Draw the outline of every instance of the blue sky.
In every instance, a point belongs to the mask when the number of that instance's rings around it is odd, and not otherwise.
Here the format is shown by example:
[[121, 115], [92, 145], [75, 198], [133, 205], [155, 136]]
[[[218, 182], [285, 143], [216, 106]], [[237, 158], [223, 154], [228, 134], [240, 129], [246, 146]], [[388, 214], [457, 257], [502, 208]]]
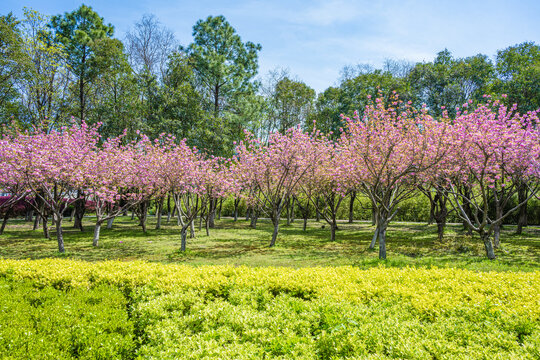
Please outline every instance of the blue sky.
[[[332, 0], [326, 1], [253, 1], [200, 0], [190, 1], [135, 0], [125, 1], [84, 1], [95, 9], [106, 21], [115, 25], [115, 35], [122, 39], [126, 31], [146, 13], [155, 14], [163, 24], [172, 30], [181, 44], [188, 45], [191, 41], [192, 27], [198, 19], [205, 18], [209, 15], [224, 15], [245, 41], [253, 41], [262, 45], [259, 61], [261, 76], [278, 67], [287, 68], [290, 72], [319, 92], [335, 84], [344, 65], [368, 63], [378, 68], [386, 58], [414, 61], [431, 61], [439, 50], [447, 48], [458, 58], [482, 53], [493, 57], [497, 50], [525, 41], [540, 42], [540, 27], [538, 21], [540, 14], [540, 1], [482, 1], [471, 0], [437, 1], [411, 1], [407, 0], [365, 1]], [[28, 0], [1, 0], [0, 5], [0, 14], [12, 11], [20, 17], [23, 5], [51, 15], [73, 10], [80, 5], [81, 1], [55, 0], [40, 1]]]

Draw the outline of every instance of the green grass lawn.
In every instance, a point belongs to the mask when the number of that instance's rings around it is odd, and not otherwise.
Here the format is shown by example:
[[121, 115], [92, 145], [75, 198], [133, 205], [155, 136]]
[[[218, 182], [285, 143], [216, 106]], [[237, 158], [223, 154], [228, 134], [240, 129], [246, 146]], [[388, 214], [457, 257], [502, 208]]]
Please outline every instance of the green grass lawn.
[[[61, 257], [91, 261], [118, 259], [127, 261], [136, 259], [169, 263], [181, 263], [193, 265], [214, 265], [283, 266], [294, 267], [351, 265], [366, 268], [380, 265], [377, 251], [369, 251], [367, 248], [372, 236], [373, 227], [370, 222], [340, 223], [336, 241], [331, 243], [328, 226], [324, 227], [324, 222], [309, 222], [307, 232], [302, 231], [301, 221], [297, 220], [290, 227], [282, 223], [276, 247], [268, 248], [272, 231], [271, 223], [264, 219], [259, 221], [257, 230], [251, 229], [248, 222], [242, 219], [236, 222], [228, 219], [217, 220], [215, 229], [210, 229], [210, 236], [206, 236], [204, 229], [196, 232], [196, 237], [188, 240], [188, 249], [186, 253], [180, 252], [180, 233], [178, 225], [164, 223], [161, 230], [154, 230], [155, 218], [149, 217], [148, 232], [144, 234], [136, 221], [126, 217], [116, 219], [112, 230], [102, 228], [99, 248], [92, 247], [93, 218], [88, 216], [84, 221], [85, 231], [81, 232], [72, 228], [72, 222], [64, 221], [66, 254], [58, 254], [54, 231], [49, 240], [43, 238], [42, 231], [32, 231], [30, 223], [18, 219], [10, 220], [4, 234], [0, 236], [0, 258], [19, 259], [32, 259]], [[476, 270], [540, 270], [540, 227], [528, 227], [522, 236], [514, 234], [514, 227], [506, 226], [502, 235], [502, 247], [497, 253], [497, 261], [486, 260], [483, 246], [478, 236], [466, 236], [458, 225], [448, 226], [446, 237], [443, 242], [437, 241], [436, 226], [420, 223], [393, 223], [388, 229], [388, 259], [384, 264], [397, 267], [416, 266], [460, 267]]]

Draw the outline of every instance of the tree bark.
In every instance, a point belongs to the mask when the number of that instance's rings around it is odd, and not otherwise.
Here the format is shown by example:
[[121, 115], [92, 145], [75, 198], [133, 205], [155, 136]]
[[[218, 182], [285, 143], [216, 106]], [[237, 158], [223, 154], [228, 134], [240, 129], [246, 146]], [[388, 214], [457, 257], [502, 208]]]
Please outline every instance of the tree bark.
[[349, 217], [348, 221], [349, 223], [353, 223], [354, 217], [354, 202], [356, 198], [357, 194], [354, 190], [353, 192], [351, 192], [349, 207]]
[[234, 221], [236, 222], [238, 219], [238, 207], [240, 202], [240, 198], [235, 198], [234, 201]]
[[270, 247], [274, 247], [276, 242], [277, 237], [279, 229], [279, 219], [278, 217], [277, 221], [273, 221], [274, 227], [273, 233], [272, 235], [272, 239], [270, 245]]
[[107, 220], [107, 224], [106, 228], [108, 229], [112, 229], [113, 225], [113, 224], [115, 217], [112, 217]]
[[181, 251], [184, 252], [186, 251], [187, 235], [187, 227], [185, 226], [183, 226], [181, 230]]
[[98, 247], [100, 234], [102, 223], [101, 221], [97, 221], [94, 228], [93, 245], [94, 247]]
[[369, 249], [372, 250], [375, 248], [376, 242], [378, 238], [379, 234], [379, 230], [378, 225], [375, 230], [374, 235], [373, 234], [372, 240], [369, 246]]
[[158, 203], [157, 210], [156, 209], [157, 213], [156, 230], [162, 229], [161, 228], [162, 213], [164, 201], [164, 197], [161, 197]]
[[1, 227], [0, 228], [0, 235], [3, 234], [5, 228], [7, 224], [9, 218], [12, 211], [12, 207], [10, 207], [10, 208], [6, 210], [2, 223]]
[[337, 225], [334, 220], [330, 226], [331, 234], [331, 240], [333, 243], [336, 239], [336, 233]]
[[56, 214], [52, 217], [55, 223], [56, 229], [56, 233], [58, 245], [58, 249], [60, 253], [65, 253], [62, 224], [62, 215], [60, 214]]
[[44, 236], [46, 239], [50, 239], [50, 235], [48, 221], [48, 216], [46, 215], [45, 214], [42, 218], [42, 225]]
[[170, 194], [168, 194], [167, 199], [167, 224], [169, 224], [171, 219], [171, 201], [170, 203], [171, 198]]
[[217, 199], [210, 199], [209, 205], [208, 220], [208, 226], [211, 228], [215, 228], [215, 220], [217, 208]]
[[480, 235], [484, 243], [486, 252], [488, 259], [493, 260], [496, 258], [494, 251], [493, 243], [492, 242], [490, 237], [488, 233], [484, 232], [481, 232]]
[[379, 259], [384, 260], [386, 260], [386, 228], [383, 224], [379, 232]]
[[82, 223], [84, 215], [86, 209], [85, 204], [85, 200], [83, 196], [83, 194], [79, 189], [77, 192], [77, 199], [74, 203], [74, 228], [81, 230], [79, 231], [84, 231]]
[[251, 217], [250, 226], [252, 229], [256, 229], [258, 217], [258, 211], [252, 210]]

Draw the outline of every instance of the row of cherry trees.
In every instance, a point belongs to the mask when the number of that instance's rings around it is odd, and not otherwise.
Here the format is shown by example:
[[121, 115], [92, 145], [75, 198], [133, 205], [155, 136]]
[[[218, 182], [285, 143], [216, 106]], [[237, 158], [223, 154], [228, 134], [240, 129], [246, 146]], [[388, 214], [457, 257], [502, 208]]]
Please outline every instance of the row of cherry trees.
[[[441, 237], [448, 211], [455, 211], [471, 231], [478, 233], [490, 259], [495, 258], [494, 247], [499, 246], [501, 222], [537, 193], [540, 173], [540, 136], [535, 126], [538, 120], [537, 113], [520, 114], [488, 98], [485, 104], [467, 111], [467, 103], [454, 119], [433, 119], [425, 109], [413, 109], [410, 104], [399, 101], [397, 97], [387, 104], [378, 99], [366, 108], [363, 117], [343, 118], [345, 126], [337, 140], [316, 130], [308, 133], [297, 128], [271, 135], [265, 144], [247, 132], [245, 140], [237, 144], [235, 156], [228, 159], [208, 156], [165, 133], [153, 141], [141, 134], [137, 140], [126, 144], [123, 137], [101, 140], [97, 128], [84, 123], [48, 133], [10, 131], [0, 141], [0, 187], [11, 199], [0, 206], [8, 207], [25, 197], [43, 220], [45, 230], [49, 215], [55, 225], [59, 251], [64, 252], [62, 222], [68, 205], [93, 201], [96, 217], [93, 244], [98, 247], [101, 225], [130, 209], [135, 211], [144, 229], [148, 203], [157, 199], [160, 214], [164, 198], [171, 197], [176, 205], [181, 232], [181, 250], [185, 250], [188, 231], [198, 216], [204, 217], [207, 228], [212, 223], [218, 199], [228, 197], [245, 198], [255, 221], [260, 214], [271, 218], [274, 228], [270, 246], [276, 243], [283, 210], [293, 200], [307, 217], [310, 208], [315, 208], [329, 224], [331, 239], [335, 240], [337, 211], [344, 198], [352, 193], [363, 193], [372, 203], [376, 226], [371, 247], [379, 243], [379, 258], [386, 258], [386, 229], [399, 210], [399, 205], [418, 191], [424, 192], [431, 200]], [[527, 194], [512, 210], [506, 205], [523, 186]]]

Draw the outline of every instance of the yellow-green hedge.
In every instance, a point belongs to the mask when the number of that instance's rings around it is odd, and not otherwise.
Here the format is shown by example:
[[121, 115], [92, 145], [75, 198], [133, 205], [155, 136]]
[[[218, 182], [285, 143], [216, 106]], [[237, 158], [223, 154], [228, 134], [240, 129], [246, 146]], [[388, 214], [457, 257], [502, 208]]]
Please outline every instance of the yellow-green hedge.
[[116, 261], [91, 263], [79, 261], [46, 259], [34, 261], [0, 260], [0, 276], [9, 281], [32, 282], [37, 288], [50, 286], [60, 289], [94, 288], [105, 285], [120, 288], [130, 302], [130, 319], [134, 324], [137, 343], [136, 355], [140, 358], [177, 359], [320, 359], [355, 358], [390, 359], [394, 358], [425, 359], [540, 359], [540, 272], [477, 272], [455, 269], [404, 268], [400, 269], [383, 267], [361, 270], [352, 267], [286, 268], [261, 268], [218, 266], [196, 267], [139, 262], [122, 262]]

